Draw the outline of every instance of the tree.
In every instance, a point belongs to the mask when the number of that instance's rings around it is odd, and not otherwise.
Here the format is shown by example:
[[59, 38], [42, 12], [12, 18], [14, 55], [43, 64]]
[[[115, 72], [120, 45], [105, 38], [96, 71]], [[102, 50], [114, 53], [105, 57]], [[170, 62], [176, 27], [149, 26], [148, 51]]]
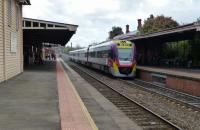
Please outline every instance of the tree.
[[197, 17], [197, 22], [200, 23], [200, 16], [198, 19]]
[[162, 15], [155, 17], [152, 15], [151, 14], [149, 18], [146, 18], [148, 19], [144, 21], [144, 25], [142, 27], [140, 31], [140, 34], [145, 34], [154, 32], [169, 28], [175, 27], [179, 25], [178, 22], [177, 22], [170, 17], [165, 17], [167, 16]]
[[71, 51], [83, 48], [84, 47], [82, 47], [78, 44], [77, 43], [76, 47], [74, 47], [68, 46], [64, 48], [64, 52], [66, 53], [70, 53], [68, 52]]
[[84, 47], [81, 47], [78, 43], [75, 48], [76, 49], [80, 49]]
[[73, 51], [75, 49], [70, 47], [70, 46], [68, 46], [64, 48], [64, 52], [67, 53], [69, 53], [69, 51]]
[[122, 28], [120, 27], [113, 26], [111, 31], [109, 31], [109, 39], [113, 39], [115, 36], [123, 34]]

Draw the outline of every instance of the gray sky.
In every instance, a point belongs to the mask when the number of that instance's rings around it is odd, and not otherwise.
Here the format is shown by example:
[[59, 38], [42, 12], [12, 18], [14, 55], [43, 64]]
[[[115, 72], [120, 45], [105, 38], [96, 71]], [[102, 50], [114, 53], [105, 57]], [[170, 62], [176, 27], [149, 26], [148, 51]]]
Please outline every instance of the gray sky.
[[170, 16], [181, 24], [190, 23], [196, 21], [200, 16], [200, 0], [31, 0], [31, 6], [24, 6], [24, 10], [23, 15], [25, 17], [60, 22], [79, 25], [77, 32], [72, 38], [69, 43], [72, 42], [75, 47], [78, 43], [81, 46], [86, 46], [93, 42], [100, 42], [106, 40], [108, 36], [108, 32], [111, 30], [112, 26], [121, 26], [125, 33], [125, 25], [129, 23], [131, 31], [136, 30], [137, 26], [137, 19], [140, 18], [144, 21], [151, 13], [155, 16], [162, 14], [166, 16]]

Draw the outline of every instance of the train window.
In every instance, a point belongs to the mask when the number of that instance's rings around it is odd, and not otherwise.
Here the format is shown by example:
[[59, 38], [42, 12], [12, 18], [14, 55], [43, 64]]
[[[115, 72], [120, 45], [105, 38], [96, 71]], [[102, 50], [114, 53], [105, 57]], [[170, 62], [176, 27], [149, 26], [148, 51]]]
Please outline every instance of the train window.
[[89, 55], [91, 57], [93, 57], [93, 52], [90, 52]]
[[96, 53], [97, 57], [98, 58], [102, 58], [104, 54], [104, 51], [97, 51], [97, 55]]
[[96, 55], [98, 59], [99, 58], [107, 58], [111, 57], [111, 50], [106, 50], [102, 51], [98, 51]]
[[111, 58], [112, 57], [111, 52], [111, 50], [108, 50], [108, 58]]
[[86, 57], [86, 53], [83, 53], [83, 57]]
[[96, 57], [96, 52], [92, 52], [91, 57], [95, 57], [94, 58]]
[[91, 57], [93, 57], [94, 53], [95, 52], [91, 52]]
[[100, 54], [100, 58], [103, 58], [104, 56], [104, 51], [101, 51]]
[[94, 52], [93, 56], [96, 57], [97, 57], [96, 54], [96, 52]]
[[97, 58], [101, 58], [101, 51], [97, 51]]
[[125, 48], [118, 48], [118, 51], [119, 55], [118, 55], [120, 60], [129, 61], [132, 59], [132, 54], [133, 56], [132, 52], [132, 49], [128, 48], [123, 49]]
[[89, 52], [89, 57], [91, 57], [91, 52]]
[[101, 51], [101, 58], [104, 58], [105, 52], [103, 51]]
[[93, 52], [90, 52], [90, 57], [93, 57]]
[[107, 58], [108, 57], [108, 53], [106, 49], [105, 51], [102, 51], [102, 58]]

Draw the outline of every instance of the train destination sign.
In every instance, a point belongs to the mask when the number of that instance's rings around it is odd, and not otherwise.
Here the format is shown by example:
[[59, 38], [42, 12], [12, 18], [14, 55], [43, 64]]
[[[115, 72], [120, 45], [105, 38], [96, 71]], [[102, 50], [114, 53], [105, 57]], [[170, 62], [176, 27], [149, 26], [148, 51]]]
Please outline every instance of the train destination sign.
[[132, 47], [132, 43], [129, 41], [125, 41], [121, 40], [123, 41], [117, 41], [116, 43], [118, 48], [131, 48]]

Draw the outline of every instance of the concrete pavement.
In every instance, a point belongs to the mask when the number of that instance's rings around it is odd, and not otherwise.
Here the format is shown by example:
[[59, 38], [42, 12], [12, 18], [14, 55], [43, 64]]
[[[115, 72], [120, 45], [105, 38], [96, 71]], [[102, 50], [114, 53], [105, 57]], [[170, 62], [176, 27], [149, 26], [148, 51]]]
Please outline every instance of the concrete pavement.
[[57, 82], [56, 77], [56, 73], [55, 62], [49, 62], [43, 65], [32, 66], [25, 71], [24, 73], [9, 80], [3, 83], [0, 83], [0, 130], [60, 130], [60, 119], [58, 105]]

